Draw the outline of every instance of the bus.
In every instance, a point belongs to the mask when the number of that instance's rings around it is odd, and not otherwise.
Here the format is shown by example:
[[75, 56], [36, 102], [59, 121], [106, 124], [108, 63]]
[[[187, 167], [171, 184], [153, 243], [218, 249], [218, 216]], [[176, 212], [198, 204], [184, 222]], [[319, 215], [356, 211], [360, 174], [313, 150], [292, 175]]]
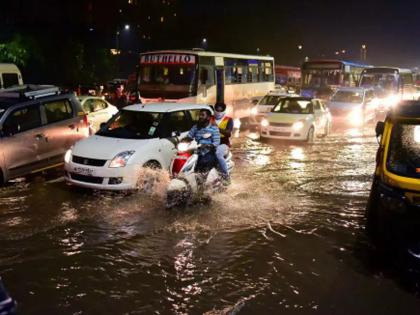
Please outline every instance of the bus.
[[338, 60], [315, 60], [302, 63], [302, 80], [301, 95], [307, 97], [315, 97], [325, 99], [329, 98], [338, 87], [357, 87], [360, 79], [360, 75], [365, 68], [369, 68], [371, 66]]
[[380, 102], [379, 103], [386, 108], [393, 106], [401, 100], [412, 100], [416, 98], [416, 89], [413, 71], [409, 69], [403, 69], [395, 67], [372, 67], [363, 71], [360, 79], [359, 86], [373, 88], [376, 96]]
[[263, 96], [275, 88], [274, 65], [274, 58], [267, 56], [257, 56], [211, 52], [199, 50], [167, 50], [142, 53], [140, 57], [140, 62], [138, 74], [138, 86], [142, 103], [159, 102], [178, 102], [213, 105], [217, 101], [227, 103], [227, 112], [235, 121], [236, 126], [240, 125], [240, 120], [248, 121], [253, 105], [251, 99], [255, 97]]
[[299, 88], [301, 83], [301, 69], [298, 67], [289, 66], [281, 65], [275, 65], [275, 72], [276, 84], [283, 86], [297, 88]]

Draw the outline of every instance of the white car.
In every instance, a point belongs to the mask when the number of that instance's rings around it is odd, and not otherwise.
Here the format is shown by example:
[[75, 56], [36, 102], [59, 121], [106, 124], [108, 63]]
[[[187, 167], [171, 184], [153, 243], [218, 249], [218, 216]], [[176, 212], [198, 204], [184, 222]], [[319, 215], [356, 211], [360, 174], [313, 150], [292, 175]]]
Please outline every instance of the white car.
[[200, 109], [207, 109], [212, 111], [210, 107], [206, 105], [178, 104], [173, 103], [141, 104], [128, 106], [122, 109], [96, 134], [75, 144], [65, 155], [65, 177], [67, 182], [84, 188], [111, 190], [128, 190], [136, 188], [140, 172], [142, 167], [158, 168], [169, 170], [170, 164], [176, 153], [176, 137], [184, 138], [197, 120]]
[[331, 128], [331, 115], [321, 100], [302, 97], [285, 97], [273, 109], [266, 118], [261, 121], [261, 138], [268, 138], [292, 140], [312, 142], [316, 136], [327, 136]]
[[85, 112], [88, 116], [88, 120], [90, 124], [90, 133], [92, 134], [99, 130], [101, 124], [107, 122], [113, 116], [118, 112], [118, 108], [114, 106], [102, 98], [93, 96], [80, 96], [79, 100]]
[[258, 102], [251, 110], [251, 117], [250, 122], [252, 126], [259, 126], [262, 119], [266, 117], [268, 113], [272, 110], [274, 106], [278, 105], [282, 98], [283, 98], [289, 95], [283, 90], [274, 90], [276, 91], [271, 91], [261, 99]]
[[369, 122], [376, 120], [378, 101], [375, 96], [374, 90], [373, 89], [358, 87], [347, 87], [343, 88], [339, 88], [333, 95], [328, 103], [328, 108], [331, 113], [335, 128], [336, 127], [343, 126], [358, 127], [362, 126]]

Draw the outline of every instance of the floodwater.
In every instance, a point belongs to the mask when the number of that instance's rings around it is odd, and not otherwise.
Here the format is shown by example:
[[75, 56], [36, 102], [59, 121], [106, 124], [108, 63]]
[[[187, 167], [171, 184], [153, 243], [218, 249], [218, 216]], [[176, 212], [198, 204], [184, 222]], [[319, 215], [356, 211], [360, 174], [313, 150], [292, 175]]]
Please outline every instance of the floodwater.
[[123, 194], [91, 192], [67, 186], [58, 174], [16, 182], [0, 190], [0, 273], [9, 291], [18, 302], [20, 314], [295, 314], [420, 314], [420, 302], [415, 285], [407, 284], [404, 273], [389, 259], [377, 255], [364, 232], [364, 211], [370, 187], [377, 143], [372, 130], [338, 132], [311, 145], [254, 141], [255, 134], [243, 135], [236, 140], [233, 148], [236, 164], [232, 185], [226, 193], [215, 196], [211, 203], [168, 212], [164, 207], [162, 187], [158, 187], [152, 197], [141, 193]]

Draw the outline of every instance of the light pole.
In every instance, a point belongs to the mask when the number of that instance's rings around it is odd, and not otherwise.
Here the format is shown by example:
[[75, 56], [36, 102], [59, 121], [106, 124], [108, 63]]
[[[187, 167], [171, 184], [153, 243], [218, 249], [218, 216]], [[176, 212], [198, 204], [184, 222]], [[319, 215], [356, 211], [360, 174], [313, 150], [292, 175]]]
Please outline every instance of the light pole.
[[[119, 28], [118, 27], [115, 33], [116, 55], [117, 53], [117, 71], [119, 76], [120, 66], [120, 53], [121, 55], [120, 46], [120, 39], [119, 37], [121, 33], [120, 32]], [[127, 33], [130, 29], [130, 25], [129, 24], [125, 24], [123, 28]]]
[[207, 38], [203, 38], [202, 41], [202, 48], [205, 50], [207, 48], [207, 44], [208, 44]]
[[367, 46], [366, 44], [362, 44], [360, 52], [360, 58], [362, 61], [366, 61], [367, 59]]

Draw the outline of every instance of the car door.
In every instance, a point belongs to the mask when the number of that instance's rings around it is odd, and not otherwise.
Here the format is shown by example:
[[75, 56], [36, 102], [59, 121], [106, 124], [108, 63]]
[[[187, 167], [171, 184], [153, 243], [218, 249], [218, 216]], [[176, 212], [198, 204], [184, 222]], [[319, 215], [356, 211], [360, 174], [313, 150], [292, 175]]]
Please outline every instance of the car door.
[[75, 142], [83, 138], [83, 131], [79, 128], [81, 117], [78, 117], [78, 112], [77, 114], [70, 99], [57, 99], [59, 100], [45, 101], [41, 103], [41, 113], [43, 117], [43, 122], [46, 128], [44, 133], [48, 143], [48, 155], [51, 162], [62, 162], [64, 154]]
[[35, 104], [15, 109], [8, 114], [2, 126], [1, 148], [0, 152], [2, 153], [6, 170], [8, 174], [8, 178], [11, 178], [28, 174], [33, 171], [44, 167], [48, 164], [47, 157], [48, 143], [44, 135], [45, 131], [42, 122], [40, 108], [39, 104]]
[[191, 123], [189, 116], [183, 109], [182, 111], [178, 111], [167, 113], [165, 117], [163, 122], [162, 137], [160, 146], [161, 150], [162, 158], [165, 164], [165, 167], [169, 167], [172, 160], [176, 153], [176, 146], [177, 142], [175, 134], [179, 134], [179, 138], [185, 137], [190, 129]]

